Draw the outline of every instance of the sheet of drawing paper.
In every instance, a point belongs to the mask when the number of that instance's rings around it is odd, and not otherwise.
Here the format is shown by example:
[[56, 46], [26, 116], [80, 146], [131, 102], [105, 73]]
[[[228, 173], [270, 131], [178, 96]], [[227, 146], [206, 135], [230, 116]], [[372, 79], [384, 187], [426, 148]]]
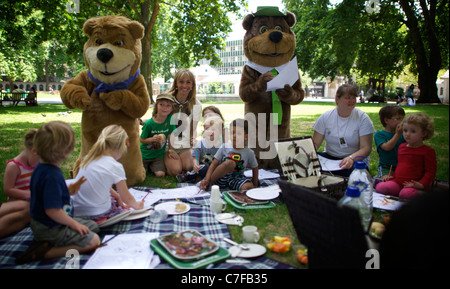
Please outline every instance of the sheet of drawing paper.
[[[159, 236], [159, 233], [132, 233], [130, 234], [121, 234], [105, 244], [105, 246], [98, 248], [88, 261], [86, 263], [83, 269], [149, 269], [153, 268], [159, 264], [159, 256], [153, 252], [150, 247], [150, 241]], [[104, 243], [115, 235], [105, 235], [103, 242]], [[156, 256], [158, 259], [154, 260], [152, 259]]]
[[276, 77], [267, 83], [267, 90], [265, 91], [273, 91], [275, 90], [284, 88], [285, 84], [289, 84], [291, 87], [299, 78], [299, 74], [297, 61], [297, 57], [294, 57]]

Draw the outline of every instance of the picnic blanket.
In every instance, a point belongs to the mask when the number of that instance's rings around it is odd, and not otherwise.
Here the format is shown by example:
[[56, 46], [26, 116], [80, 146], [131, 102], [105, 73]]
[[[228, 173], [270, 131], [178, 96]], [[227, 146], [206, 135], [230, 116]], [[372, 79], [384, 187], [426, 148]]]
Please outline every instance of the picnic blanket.
[[[179, 231], [190, 230], [197, 230], [208, 238], [215, 242], [220, 246], [226, 249], [232, 246], [223, 241], [224, 238], [231, 238], [227, 225], [217, 222], [214, 218], [215, 215], [211, 212], [209, 206], [202, 206], [190, 204], [191, 209], [188, 213], [179, 215], [171, 215], [166, 221], [159, 223], [153, 223], [147, 218], [131, 221], [122, 221], [111, 226], [102, 228], [99, 235], [102, 240], [105, 235], [110, 235], [134, 233], [157, 232], [161, 235]], [[28, 248], [32, 241], [33, 237], [32, 230], [28, 227], [16, 234], [0, 240], [0, 269], [9, 268], [32, 268], [43, 269], [66, 268], [66, 265], [70, 258], [60, 258], [33, 262], [19, 266], [15, 265], [15, 258]], [[228, 269], [236, 269], [240, 268], [257, 269], [284, 269], [293, 267], [270, 259], [263, 256], [255, 259], [251, 259], [252, 262], [248, 264], [231, 264], [224, 262], [211, 265], [207, 268]], [[209, 204], [209, 196], [201, 196], [187, 199], [204, 205]], [[84, 266], [93, 253], [89, 254], [80, 255], [79, 263], [80, 269]], [[155, 268], [162, 269], [173, 268], [165, 260], [161, 258], [161, 263]], [[151, 188], [141, 187], [135, 187], [135, 189], [142, 190], [148, 190]], [[160, 200], [163, 202], [168, 200]]]

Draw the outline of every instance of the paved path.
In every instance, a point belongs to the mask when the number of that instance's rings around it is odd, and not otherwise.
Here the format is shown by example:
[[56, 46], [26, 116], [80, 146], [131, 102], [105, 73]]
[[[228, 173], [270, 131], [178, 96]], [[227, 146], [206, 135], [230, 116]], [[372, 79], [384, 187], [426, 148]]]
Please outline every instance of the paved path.
[[[41, 97], [43, 98], [38, 97], [38, 103], [43, 104], [62, 104], [62, 102], [60, 98], [47, 98]], [[323, 97], [316, 98], [308, 97], [303, 100], [305, 101], [324, 102], [334, 102], [334, 98], [321, 98]], [[235, 99], [238, 100], [239, 100], [239, 98]]]
[[59, 98], [42, 98], [38, 96], [38, 104], [62, 104], [62, 100]]

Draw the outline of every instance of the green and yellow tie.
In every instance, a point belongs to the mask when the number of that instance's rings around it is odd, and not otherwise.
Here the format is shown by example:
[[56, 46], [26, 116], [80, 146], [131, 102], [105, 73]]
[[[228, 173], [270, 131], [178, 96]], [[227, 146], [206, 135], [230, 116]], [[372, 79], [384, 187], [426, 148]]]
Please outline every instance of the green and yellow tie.
[[[274, 117], [273, 120], [273, 124], [276, 125], [281, 125], [282, 119], [282, 106], [281, 101], [280, 101], [278, 96], [275, 91], [272, 91], [272, 106], [274, 115], [276, 112], [277, 114], [277, 118]], [[277, 70], [275, 68], [271, 70], [271, 71], [274, 76], [277, 76], [278, 74]]]

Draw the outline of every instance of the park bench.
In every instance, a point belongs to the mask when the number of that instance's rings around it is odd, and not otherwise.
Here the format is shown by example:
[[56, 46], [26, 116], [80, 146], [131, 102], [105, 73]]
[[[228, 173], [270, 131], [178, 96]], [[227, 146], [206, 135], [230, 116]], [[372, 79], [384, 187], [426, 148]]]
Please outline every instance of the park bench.
[[9, 101], [10, 106], [18, 106], [19, 102], [23, 102], [28, 106], [36, 106], [37, 104], [37, 94], [32, 92], [31, 93], [21, 92], [1, 92], [0, 95], [0, 106], [3, 106], [3, 102]]

